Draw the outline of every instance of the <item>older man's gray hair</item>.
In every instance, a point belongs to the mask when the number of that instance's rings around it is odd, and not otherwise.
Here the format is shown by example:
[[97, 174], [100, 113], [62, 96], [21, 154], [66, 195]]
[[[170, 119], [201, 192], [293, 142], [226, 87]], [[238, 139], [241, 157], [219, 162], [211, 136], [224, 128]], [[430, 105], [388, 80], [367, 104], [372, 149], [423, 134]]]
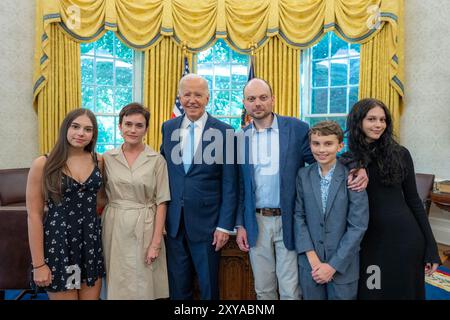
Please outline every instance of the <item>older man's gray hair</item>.
[[190, 74], [187, 74], [180, 79], [178, 87], [178, 94], [181, 95], [182, 93], [183, 85], [185, 81], [195, 79], [201, 79], [203, 82], [208, 96], [210, 96], [209, 88], [207, 80], [201, 76], [197, 74], [192, 73], [188, 73]]

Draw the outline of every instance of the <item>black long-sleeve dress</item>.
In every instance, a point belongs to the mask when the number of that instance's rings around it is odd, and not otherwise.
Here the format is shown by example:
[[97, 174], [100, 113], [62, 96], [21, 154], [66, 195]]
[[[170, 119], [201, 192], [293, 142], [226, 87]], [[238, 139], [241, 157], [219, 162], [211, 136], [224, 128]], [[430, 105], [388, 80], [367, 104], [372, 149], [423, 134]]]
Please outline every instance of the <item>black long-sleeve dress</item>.
[[[386, 186], [382, 184], [378, 168], [374, 160], [368, 165], [369, 183], [367, 188], [370, 216], [368, 229], [361, 244], [360, 259], [360, 276], [358, 294], [358, 299], [425, 299], [424, 267], [426, 263], [440, 263], [437, 246], [423, 205], [417, 193], [413, 163], [410, 153], [406, 148], [402, 147], [401, 153], [407, 170], [407, 174], [402, 183], [394, 186]], [[376, 280], [377, 267], [379, 267], [380, 279]]]

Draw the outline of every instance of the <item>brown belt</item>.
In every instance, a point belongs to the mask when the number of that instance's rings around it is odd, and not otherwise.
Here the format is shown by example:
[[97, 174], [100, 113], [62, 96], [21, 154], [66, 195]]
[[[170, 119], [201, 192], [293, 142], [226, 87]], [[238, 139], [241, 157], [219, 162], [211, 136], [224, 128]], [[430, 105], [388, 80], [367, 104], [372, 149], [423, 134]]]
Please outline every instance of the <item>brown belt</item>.
[[280, 216], [281, 214], [281, 209], [279, 208], [257, 208], [256, 211], [256, 213], [258, 213], [264, 216]]

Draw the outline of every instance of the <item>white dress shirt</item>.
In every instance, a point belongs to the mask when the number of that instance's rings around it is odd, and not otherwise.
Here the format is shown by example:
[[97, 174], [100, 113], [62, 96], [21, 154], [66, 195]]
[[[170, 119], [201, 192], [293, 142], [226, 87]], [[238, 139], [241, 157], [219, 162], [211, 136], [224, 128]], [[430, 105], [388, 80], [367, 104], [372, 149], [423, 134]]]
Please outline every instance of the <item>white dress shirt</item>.
[[180, 128], [181, 130], [180, 134], [181, 138], [181, 150], [184, 150], [185, 138], [185, 137], [189, 135], [189, 131], [188, 127], [192, 122], [194, 125], [194, 154], [195, 154], [200, 143], [204, 128], [206, 124], [208, 117], [208, 116], [207, 112], [203, 112], [205, 113], [197, 120], [193, 122], [189, 120], [187, 116], [185, 116], [183, 120]]

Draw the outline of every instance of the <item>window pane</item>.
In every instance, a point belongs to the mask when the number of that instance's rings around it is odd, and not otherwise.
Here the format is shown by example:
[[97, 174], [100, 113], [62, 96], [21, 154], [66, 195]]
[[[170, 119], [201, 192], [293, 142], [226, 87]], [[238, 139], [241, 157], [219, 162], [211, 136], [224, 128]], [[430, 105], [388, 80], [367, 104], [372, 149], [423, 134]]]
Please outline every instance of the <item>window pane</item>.
[[93, 42], [91, 43], [86, 43], [82, 44], [80, 50], [81, 48], [81, 54], [84, 55], [94, 55], [94, 51], [95, 43]]
[[347, 88], [345, 87], [343, 88], [331, 88], [330, 91], [331, 94], [330, 99], [330, 113], [346, 113], [347, 109], [346, 107], [347, 93]]
[[331, 56], [332, 58], [336, 57], [347, 56], [348, 54], [348, 43], [337, 36], [333, 33], [332, 32], [331, 49]]
[[322, 37], [322, 39], [312, 48], [313, 52], [313, 59], [318, 59], [327, 58], [328, 56], [329, 32]]
[[133, 63], [134, 55], [134, 51], [126, 46], [126, 45], [119, 40], [117, 39], [115, 43], [116, 43], [116, 56], [122, 61], [131, 64]]
[[119, 118], [117, 115], [114, 119], [115, 138], [115, 144], [118, 145], [122, 144], [124, 141], [120, 131], [118, 127], [119, 119]]
[[241, 119], [239, 118], [234, 118], [230, 119], [230, 125], [236, 130], [238, 130], [241, 126]]
[[208, 49], [208, 50], [200, 52], [198, 55], [198, 59], [197, 62], [198, 64], [205, 63], [212, 63], [213, 61], [213, 47], [212, 47]]
[[354, 56], [359, 56], [360, 54], [360, 44], [350, 44], [350, 50], [349, 55]]
[[243, 97], [242, 90], [234, 90], [232, 91], [231, 92], [231, 106], [230, 115], [235, 116], [241, 115], [243, 106], [243, 102], [242, 101]]
[[248, 70], [247, 65], [243, 64], [245, 65], [232, 65], [231, 74], [232, 72], [232, 87], [235, 88], [241, 88], [246, 84], [248, 77]]
[[99, 127], [98, 142], [99, 145], [104, 144], [112, 144], [114, 141], [114, 116], [97, 116], [98, 123]]
[[304, 119], [309, 123], [310, 127], [311, 127], [320, 122], [328, 120], [335, 121], [340, 125], [341, 129], [345, 131], [346, 119], [346, 117], [332, 117], [326, 116], [328, 117], [311, 117]]
[[203, 76], [208, 75], [212, 76], [214, 73], [213, 68], [213, 64], [208, 63], [206, 64], [198, 64], [197, 68], [197, 72], [198, 74]]
[[229, 115], [229, 102], [230, 98], [229, 91], [215, 91], [214, 94], [214, 114], [219, 115]]
[[82, 57], [81, 60], [81, 72], [82, 84], [93, 84], [94, 82], [94, 59], [92, 58], [86, 57]]
[[95, 54], [98, 56], [108, 57], [112, 57], [114, 54], [114, 38], [115, 36], [113, 32], [106, 32], [104, 36], [97, 41], [95, 43]]
[[113, 110], [117, 113], [119, 113], [122, 108], [126, 105], [132, 102], [132, 89], [133, 88], [130, 87], [126, 88], [116, 88], [115, 101], [115, 110]]
[[232, 54], [232, 63], [235, 63], [243, 65], [248, 65], [248, 61], [249, 59], [248, 55], [241, 54], [233, 50], [231, 50]]
[[211, 115], [215, 116], [214, 111], [214, 104], [213, 99], [210, 99], [209, 103], [208, 104], [205, 108], [206, 112], [210, 113]]
[[358, 59], [351, 59], [350, 62], [350, 84], [358, 84], [359, 82], [360, 63], [360, 60]]
[[215, 82], [214, 84], [216, 89], [229, 89], [230, 87], [230, 70], [229, 65], [215, 65], [214, 68]]
[[97, 152], [102, 154], [103, 153], [114, 148], [114, 146], [112, 145], [101, 145], [97, 144], [96, 151], [97, 149]]
[[218, 117], [223, 122], [232, 124], [233, 117], [241, 115], [242, 109], [242, 90], [248, 78], [248, 66], [249, 56], [233, 51], [223, 40], [218, 40], [213, 47], [199, 54], [197, 62], [197, 72], [207, 80], [211, 94], [211, 97], [206, 109], [212, 116]]
[[324, 121], [328, 118], [324, 117], [311, 117], [306, 119], [307, 121], [310, 125], [310, 127], [311, 127], [318, 123], [322, 121]]
[[96, 68], [96, 75], [97, 79], [96, 80], [97, 84], [102, 85], [113, 85], [114, 76], [113, 67], [113, 60], [107, 59], [97, 59]]
[[114, 109], [113, 110], [114, 102], [114, 92], [112, 87], [97, 87], [96, 104], [96, 112], [101, 113], [113, 113]]
[[[335, 33], [332, 32], [327, 35], [328, 42], [323, 39], [312, 48], [306, 50], [306, 54], [301, 56], [306, 59], [311, 59], [304, 65], [311, 66], [308, 68], [301, 68], [302, 76], [302, 108], [301, 113], [307, 122], [314, 124], [325, 119], [332, 119], [337, 121], [344, 129], [346, 116], [341, 116], [337, 117], [337, 114], [347, 115], [348, 111], [358, 99], [358, 90], [360, 66], [360, 44], [350, 44], [338, 37]], [[310, 50], [311, 54], [308, 54], [308, 50]], [[330, 55], [326, 54], [330, 50]], [[311, 116], [316, 114], [318, 117]]]
[[116, 85], [119, 86], [128, 86], [132, 84], [133, 80], [133, 65], [128, 63], [125, 63], [118, 60], [116, 60]]
[[358, 100], [358, 87], [352, 87], [350, 88], [349, 99], [349, 110], [347, 111], [350, 111], [353, 106]]
[[327, 113], [328, 93], [328, 89], [313, 89], [312, 92], [312, 107], [311, 109], [313, 114]]
[[[122, 107], [132, 102], [133, 97], [134, 65], [134, 51], [118, 40], [113, 32], [108, 31], [102, 38], [93, 43], [80, 45], [81, 51], [82, 100], [82, 106], [93, 110], [97, 117], [99, 125], [99, 137], [97, 145], [97, 151], [101, 153], [114, 147], [119, 145], [123, 140], [119, 133], [117, 128], [118, 114]], [[106, 116], [106, 114], [111, 114], [111, 116]]]
[[82, 107], [85, 108], [89, 109], [92, 111], [94, 111], [94, 88], [93, 86], [89, 86], [86, 85], [82, 86]]
[[313, 80], [313, 87], [324, 87], [328, 86], [328, 71], [330, 62], [327, 60], [322, 60], [324, 61], [313, 62], [313, 68], [312, 72]]
[[328, 117], [327, 121], [328, 120], [332, 120], [337, 122], [340, 126], [343, 131], [347, 130], [346, 129], [346, 117]]
[[347, 83], [347, 59], [338, 59], [336, 60], [331, 60], [331, 86], [335, 86], [346, 85]]
[[226, 44], [223, 40], [218, 40], [214, 46], [214, 63], [218, 64], [221, 63], [225, 62], [225, 63], [229, 62], [230, 58], [230, 51], [227, 45]]

